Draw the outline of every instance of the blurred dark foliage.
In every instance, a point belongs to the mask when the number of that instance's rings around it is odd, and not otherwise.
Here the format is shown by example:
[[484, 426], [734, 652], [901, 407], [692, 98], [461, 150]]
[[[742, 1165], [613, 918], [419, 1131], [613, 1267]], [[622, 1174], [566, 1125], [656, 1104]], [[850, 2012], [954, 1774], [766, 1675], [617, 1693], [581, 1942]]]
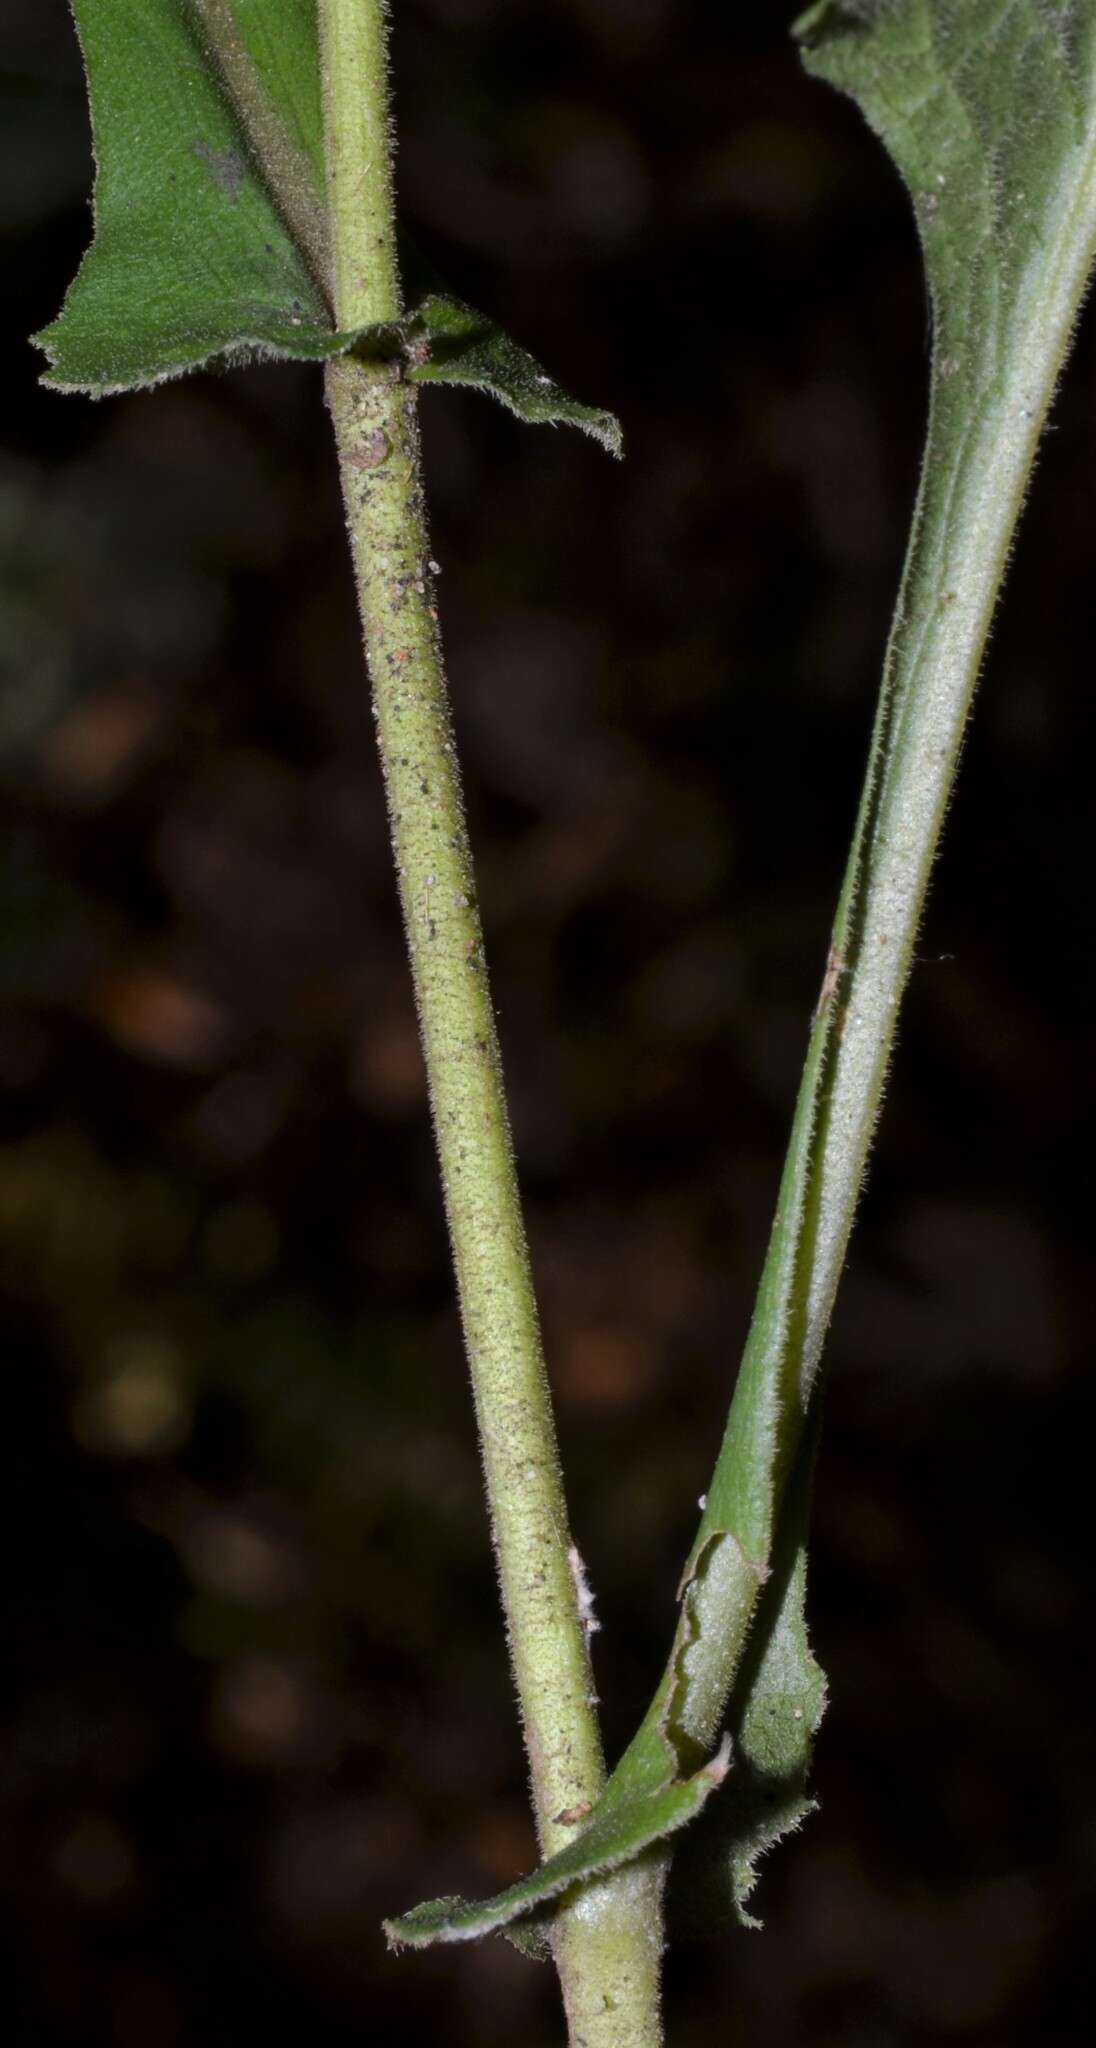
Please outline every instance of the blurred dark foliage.
[[[560, 2038], [552, 1979], [501, 1942], [424, 1959], [386, 1956], [378, 1919], [428, 1893], [497, 1887], [533, 1854], [326, 425], [315, 375], [271, 366], [96, 405], [42, 393], [25, 335], [53, 314], [88, 236], [89, 144], [74, 42], [61, 0], [6, 0], [0, 77], [4, 330], [1, 484], [0, 1199], [7, 1363], [3, 1448], [3, 2032], [14, 2048], [234, 2048], [260, 2040], [550, 2044]], [[926, 314], [908, 203], [854, 111], [799, 75], [785, 7], [737, 9], [709, 0], [404, 0], [395, 45], [406, 219], [442, 274], [504, 321], [580, 395], [623, 414], [627, 464], [454, 394], [426, 399], [427, 455], [444, 616], [504, 1048], [575, 1519], [605, 1621], [597, 1654], [611, 1744], [624, 1740], [661, 1662], [676, 1583], [747, 1321], [860, 772], [916, 471], [927, 368]], [[1095, 944], [1090, 827], [1096, 350], [1084, 329], [1047, 444], [961, 777], [832, 1352], [812, 1577], [813, 1635], [833, 1688], [816, 1764], [822, 1811], [763, 1877], [764, 1931], [679, 1951], [668, 1972], [676, 2044], [1079, 2043], [1091, 2038], [1094, 1800], [1091, 1724], [1091, 1043]]]

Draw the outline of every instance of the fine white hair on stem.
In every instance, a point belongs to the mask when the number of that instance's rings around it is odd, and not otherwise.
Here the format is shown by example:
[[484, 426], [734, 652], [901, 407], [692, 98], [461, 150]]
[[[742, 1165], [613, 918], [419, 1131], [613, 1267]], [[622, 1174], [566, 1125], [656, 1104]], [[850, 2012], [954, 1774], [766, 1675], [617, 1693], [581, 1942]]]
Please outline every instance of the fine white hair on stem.
[[588, 1642], [601, 1626], [596, 1614], [595, 1603], [585, 1564], [576, 1545], [572, 1542], [568, 1551], [568, 1561], [575, 1590], [581, 1623]]

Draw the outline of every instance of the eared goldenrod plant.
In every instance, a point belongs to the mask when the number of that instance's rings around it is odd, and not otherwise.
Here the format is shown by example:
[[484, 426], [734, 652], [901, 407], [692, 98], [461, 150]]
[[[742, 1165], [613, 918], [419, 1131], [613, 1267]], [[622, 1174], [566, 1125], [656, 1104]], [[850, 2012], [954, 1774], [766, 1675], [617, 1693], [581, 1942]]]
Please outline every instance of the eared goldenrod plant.
[[315, 363], [334, 431], [500, 1583], [543, 1860], [496, 1898], [421, 1904], [387, 1923], [397, 1946], [468, 1940], [499, 1931], [556, 1964], [575, 2048], [652, 2048], [661, 2038], [659, 1987], [667, 1880], [746, 1921], [757, 1856], [807, 1813], [810, 1752], [825, 1697], [805, 1626], [806, 1530], [823, 1350], [878, 1111], [899, 1010], [972, 697], [1022, 504], [1096, 251], [1096, 0], [821, 0], [795, 26], [807, 69], [857, 100], [908, 185], [924, 253], [933, 327], [926, 447], [858, 814], [820, 983], [772, 1232], [723, 1441], [681, 1577], [676, 1624], [656, 1696], [611, 1776], [604, 1765], [589, 1658], [590, 1598], [568, 1521], [518, 1191], [444, 668], [419, 452], [418, 407], [428, 384], [475, 385], [527, 422], [574, 425], [619, 455], [613, 415], [576, 402], [490, 321], [444, 290], [409, 291], [395, 213], [386, 13], [381, 0], [72, 0], [91, 96], [97, 166], [94, 239], [58, 319], [38, 337], [54, 389], [108, 397], [218, 362], [284, 357]]

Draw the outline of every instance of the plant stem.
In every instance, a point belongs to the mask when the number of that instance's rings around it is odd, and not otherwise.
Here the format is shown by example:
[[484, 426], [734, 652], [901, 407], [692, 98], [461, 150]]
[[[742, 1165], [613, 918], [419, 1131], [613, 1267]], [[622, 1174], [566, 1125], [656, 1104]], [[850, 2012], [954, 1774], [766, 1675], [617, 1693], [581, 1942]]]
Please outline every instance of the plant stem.
[[[591, 1672], [516, 1179], [438, 629], [421, 477], [416, 390], [393, 365], [342, 358], [327, 366], [327, 395], [336, 435], [404, 918], [417, 1003], [500, 1581], [528, 1753], [539, 1839], [546, 1855], [573, 1839], [575, 1823], [559, 1816], [597, 1801], [605, 1780]], [[399, 319], [401, 306], [395, 242], [383, 7], [379, 0], [319, 0], [336, 319], [343, 329]], [[588, 2048], [657, 2048], [660, 1943], [657, 1893], [638, 1870], [589, 1890], [555, 1921], [554, 1941], [574, 2042]]]
[[397, 320], [402, 310], [396, 238], [391, 128], [388, 95], [386, 14], [380, 0], [318, 0], [324, 102], [328, 205], [334, 261], [335, 312], [338, 325], [345, 329]]
[[436, 622], [419, 465], [416, 392], [410, 384], [344, 357], [327, 367], [327, 396], [336, 432], [407, 939], [416, 995], [512, 1654], [524, 1719], [541, 1837], [553, 1849], [571, 1837], [553, 1818], [601, 1792], [601, 1757], [592, 1705], [592, 1678], [571, 1568], [566, 1514], [504, 1103], [502, 1079]]

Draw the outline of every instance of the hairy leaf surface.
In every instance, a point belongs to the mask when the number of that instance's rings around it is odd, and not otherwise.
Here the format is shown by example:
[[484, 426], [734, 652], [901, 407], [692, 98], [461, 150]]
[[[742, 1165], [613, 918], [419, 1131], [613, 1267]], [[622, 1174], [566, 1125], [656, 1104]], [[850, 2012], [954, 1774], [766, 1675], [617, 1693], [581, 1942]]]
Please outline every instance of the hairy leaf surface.
[[526, 421], [575, 425], [618, 454], [621, 429], [611, 414], [576, 403], [497, 325], [442, 292], [425, 294], [397, 326], [338, 332], [330, 312], [319, 65], [314, 0], [71, 0], [87, 72], [97, 169], [94, 238], [58, 318], [35, 338], [50, 360], [44, 381], [59, 389], [101, 395], [147, 386], [215, 362], [267, 356], [319, 361], [351, 350], [403, 358], [415, 380], [467, 385], [489, 393]]
[[807, 1541], [814, 1430], [808, 1429], [782, 1509], [772, 1572], [761, 1594], [754, 1623], [734, 1685], [727, 1718], [732, 1740], [733, 1767], [718, 1798], [709, 1803], [675, 1856], [670, 1922], [720, 1927], [730, 1915], [748, 1928], [761, 1924], [747, 1908], [756, 1883], [760, 1858], [782, 1837], [798, 1828], [815, 1806], [807, 1790], [814, 1740], [825, 1707], [826, 1681], [809, 1645], [805, 1617]]

